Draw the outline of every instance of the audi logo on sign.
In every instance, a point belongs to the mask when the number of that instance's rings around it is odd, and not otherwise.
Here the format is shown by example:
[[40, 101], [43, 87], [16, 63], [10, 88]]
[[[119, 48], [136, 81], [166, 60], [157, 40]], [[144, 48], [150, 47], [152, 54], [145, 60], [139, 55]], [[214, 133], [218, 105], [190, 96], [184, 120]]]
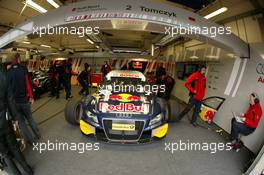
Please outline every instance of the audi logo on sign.
[[264, 75], [264, 64], [260, 63], [259, 63], [256, 68], [256, 72], [261, 75]]

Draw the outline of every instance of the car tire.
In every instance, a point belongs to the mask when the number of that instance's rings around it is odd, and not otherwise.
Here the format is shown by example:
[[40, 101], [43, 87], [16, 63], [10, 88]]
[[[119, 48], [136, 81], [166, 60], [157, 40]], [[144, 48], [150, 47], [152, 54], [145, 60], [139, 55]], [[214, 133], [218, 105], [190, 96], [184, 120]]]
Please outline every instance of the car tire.
[[168, 121], [171, 122], [177, 122], [178, 120], [177, 116], [179, 115], [179, 106], [180, 104], [175, 100], [169, 99], [171, 100], [168, 100], [169, 117]]
[[71, 124], [74, 125], [79, 125], [80, 119], [80, 113], [82, 109], [81, 107], [82, 101], [79, 99], [74, 99], [70, 101], [69, 101], [66, 105], [64, 112], [66, 121]]

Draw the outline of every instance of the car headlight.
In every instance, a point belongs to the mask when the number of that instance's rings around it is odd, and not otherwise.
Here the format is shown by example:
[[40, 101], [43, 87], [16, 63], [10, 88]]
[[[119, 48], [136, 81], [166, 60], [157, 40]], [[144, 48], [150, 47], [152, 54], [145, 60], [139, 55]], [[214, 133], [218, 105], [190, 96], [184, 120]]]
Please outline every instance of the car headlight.
[[88, 118], [92, 120], [93, 122], [98, 123], [98, 119], [96, 115], [95, 115], [89, 111], [86, 112]]
[[159, 114], [151, 120], [150, 120], [149, 124], [150, 126], [155, 124], [161, 121], [163, 117], [163, 114], [161, 113]]

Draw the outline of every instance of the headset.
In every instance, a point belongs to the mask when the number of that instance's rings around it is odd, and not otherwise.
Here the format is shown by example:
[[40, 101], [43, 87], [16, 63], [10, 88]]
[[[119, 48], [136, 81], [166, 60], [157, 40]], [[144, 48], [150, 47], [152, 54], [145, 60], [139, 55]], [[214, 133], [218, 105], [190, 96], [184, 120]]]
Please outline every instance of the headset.
[[254, 93], [251, 93], [252, 98], [253, 96], [254, 102], [255, 104], [260, 102], [259, 98], [257, 94], [253, 92]]

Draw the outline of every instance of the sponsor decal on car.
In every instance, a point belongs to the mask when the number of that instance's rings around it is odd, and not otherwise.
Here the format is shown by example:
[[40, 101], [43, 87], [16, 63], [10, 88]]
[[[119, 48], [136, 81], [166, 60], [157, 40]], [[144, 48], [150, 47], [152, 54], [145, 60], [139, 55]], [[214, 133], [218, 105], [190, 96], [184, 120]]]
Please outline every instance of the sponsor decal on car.
[[109, 99], [116, 101], [125, 102], [140, 101], [141, 101], [141, 98], [138, 96], [133, 95], [124, 93], [120, 94], [114, 95], [112, 95], [109, 96]]
[[132, 103], [121, 103], [117, 105], [107, 104], [109, 103], [105, 103], [101, 102], [103, 103], [99, 103], [99, 110], [103, 112], [130, 112], [143, 113], [144, 111], [144, 109], [145, 105], [139, 105], [141, 106], [135, 105]]

